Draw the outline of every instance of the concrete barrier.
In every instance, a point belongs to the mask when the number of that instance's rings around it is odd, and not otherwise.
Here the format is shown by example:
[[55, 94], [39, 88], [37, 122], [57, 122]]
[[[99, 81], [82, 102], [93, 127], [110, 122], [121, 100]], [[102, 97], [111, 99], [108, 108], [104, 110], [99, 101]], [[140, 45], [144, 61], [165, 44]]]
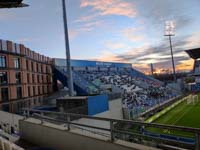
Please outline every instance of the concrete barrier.
[[41, 146], [42, 147], [46, 147], [53, 148], [59, 150], [103, 150], [154, 150], [157, 148], [153, 148], [141, 145], [123, 141], [119, 140], [112, 142], [109, 141], [109, 138], [103, 138], [97, 135], [84, 135], [79, 132], [81, 131], [75, 130], [67, 131], [60, 126], [56, 126], [46, 122], [43, 124], [41, 124], [41, 121], [28, 119], [30, 120], [20, 120], [20, 129], [21, 139], [30, 143]]

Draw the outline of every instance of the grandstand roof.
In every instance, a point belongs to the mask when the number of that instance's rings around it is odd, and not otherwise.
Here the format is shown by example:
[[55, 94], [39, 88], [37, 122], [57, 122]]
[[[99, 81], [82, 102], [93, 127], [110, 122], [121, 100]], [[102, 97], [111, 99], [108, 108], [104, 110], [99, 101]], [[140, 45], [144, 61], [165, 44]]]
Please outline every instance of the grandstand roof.
[[24, 0], [0, 0], [0, 8], [12, 8], [23, 7], [27, 7], [28, 5], [21, 2]]
[[200, 58], [200, 48], [196, 48], [194, 49], [186, 50], [186, 54], [187, 52], [188, 54], [191, 58], [196, 59]]

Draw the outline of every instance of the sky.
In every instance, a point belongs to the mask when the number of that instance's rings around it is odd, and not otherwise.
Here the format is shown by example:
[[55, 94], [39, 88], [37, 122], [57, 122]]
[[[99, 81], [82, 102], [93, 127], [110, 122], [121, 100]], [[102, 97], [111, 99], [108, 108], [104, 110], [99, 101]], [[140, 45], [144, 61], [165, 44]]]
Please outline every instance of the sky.
[[[172, 68], [168, 36], [164, 36], [164, 27], [166, 21], [173, 21], [175, 25], [175, 36], [172, 37], [172, 40], [176, 70], [181, 70], [183, 71], [192, 69], [193, 62], [184, 51], [185, 50], [200, 47], [200, 0], [110, 0], [66, 0], [67, 6], [67, 14], [70, 43], [71, 57], [74, 59], [108, 61], [112, 61], [132, 63], [135, 68], [145, 72], [150, 71], [150, 64], [153, 63], [155, 69], [159, 72], [163, 70], [169, 70]], [[65, 56], [64, 31], [63, 26], [61, 0], [23, 0], [31, 7], [16, 9], [4, 9], [0, 10], [0, 39], [11, 40], [17, 43], [21, 43], [35, 51], [51, 57], [64, 58]]]

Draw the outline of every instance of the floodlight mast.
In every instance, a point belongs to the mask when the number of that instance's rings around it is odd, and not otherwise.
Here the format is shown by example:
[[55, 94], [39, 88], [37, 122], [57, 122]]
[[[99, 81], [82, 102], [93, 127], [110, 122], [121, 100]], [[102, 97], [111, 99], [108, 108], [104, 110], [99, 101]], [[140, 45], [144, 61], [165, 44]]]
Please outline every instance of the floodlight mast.
[[67, 18], [66, 5], [65, 0], [62, 0], [63, 12], [64, 29], [65, 35], [65, 41], [66, 55], [66, 59], [67, 75], [68, 73], [67, 77], [68, 81], [67, 80], [69, 92], [69, 96], [73, 96], [74, 94], [73, 80], [71, 66], [71, 60], [70, 62], [71, 58], [70, 53], [69, 38], [68, 33]]
[[175, 36], [174, 30], [175, 28], [174, 22], [170, 21], [166, 21], [165, 24], [165, 36], [168, 36], [169, 38], [170, 47], [171, 53], [172, 64], [173, 70], [173, 77], [175, 83], [176, 81], [176, 73], [174, 59], [173, 52], [172, 41], [171, 37], [174, 36]]

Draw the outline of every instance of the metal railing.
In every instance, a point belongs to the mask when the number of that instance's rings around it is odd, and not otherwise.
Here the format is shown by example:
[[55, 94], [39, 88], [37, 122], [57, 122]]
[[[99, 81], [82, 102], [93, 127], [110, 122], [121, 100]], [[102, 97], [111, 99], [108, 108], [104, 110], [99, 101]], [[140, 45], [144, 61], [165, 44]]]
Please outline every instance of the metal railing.
[[[133, 141], [142, 144], [146, 144], [149, 146], [161, 147], [165, 145], [168, 145], [176, 147], [191, 149], [200, 150], [200, 129], [198, 128], [194, 128], [178, 126], [167, 125], [151, 123], [146, 123], [138, 121], [123, 120], [117, 119], [112, 119], [97, 117], [93, 117], [85, 115], [78, 114], [64, 113], [58, 112], [42, 111], [38, 110], [24, 109], [24, 114], [27, 118], [32, 117], [41, 120], [41, 125], [45, 121], [57, 124], [65, 124], [67, 128], [68, 131], [70, 131], [72, 126], [77, 126], [83, 130], [90, 131], [96, 134], [100, 134], [104, 135], [103, 132], [105, 133], [106, 132], [110, 134], [105, 134], [106, 136], [110, 135], [109, 137], [111, 142], [115, 142], [114, 141], [119, 139], [129, 141]], [[155, 134], [147, 132], [145, 130], [149, 128], [154, 128], [162, 130], [166, 130], [180, 132], [188, 133], [192, 135], [192, 137], [188, 143], [186, 140], [181, 140], [182, 139], [187, 139], [183, 136], [178, 136], [177, 139], [171, 138], [167, 138], [163, 136], [154, 136]], [[109, 123], [109, 127], [108, 128], [99, 126], [97, 126], [90, 124], [78, 123], [74, 121], [74, 118], [82, 118], [95, 120], [107, 122]], [[140, 129], [140, 131], [135, 132], [134, 130], [127, 130], [124, 126], [120, 129], [118, 124], [122, 124], [126, 126], [138, 128]], [[96, 129], [93, 132], [92, 129]], [[143, 130], [142, 132], [141, 130], [142, 128]]]

